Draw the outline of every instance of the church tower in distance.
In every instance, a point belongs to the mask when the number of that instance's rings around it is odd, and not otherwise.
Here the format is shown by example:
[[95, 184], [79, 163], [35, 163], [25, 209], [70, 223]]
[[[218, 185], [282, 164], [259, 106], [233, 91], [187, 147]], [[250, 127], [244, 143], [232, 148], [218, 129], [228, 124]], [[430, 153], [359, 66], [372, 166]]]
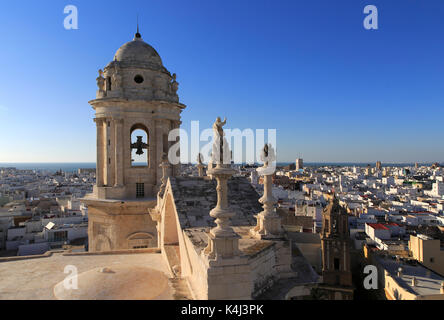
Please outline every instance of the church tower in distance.
[[[81, 200], [88, 205], [89, 224], [88, 228], [89, 248], [90, 252], [157, 247], [157, 236], [156, 223], [149, 214], [149, 209], [156, 205], [156, 196], [161, 184], [162, 170], [159, 166], [164, 154], [168, 154], [169, 147], [177, 142], [168, 142], [168, 132], [181, 126], [180, 115], [185, 106], [180, 103], [177, 93], [178, 87], [175, 74], [171, 74], [163, 65], [160, 57], [154, 48], [142, 40], [141, 34], [137, 32], [133, 40], [126, 43], [118, 49], [113, 60], [99, 74], [96, 80], [98, 88], [95, 99], [89, 102], [95, 111], [95, 122], [97, 129], [97, 151], [96, 184], [91, 193]], [[177, 164], [169, 167], [168, 176], [177, 176], [179, 168]]]
[[328, 300], [351, 300], [353, 297], [352, 275], [350, 267], [349, 236], [348, 216], [344, 208], [340, 206], [338, 199], [333, 194], [327, 206], [323, 211], [323, 225], [321, 235], [323, 274], [323, 285], [320, 287], [326, 292]]

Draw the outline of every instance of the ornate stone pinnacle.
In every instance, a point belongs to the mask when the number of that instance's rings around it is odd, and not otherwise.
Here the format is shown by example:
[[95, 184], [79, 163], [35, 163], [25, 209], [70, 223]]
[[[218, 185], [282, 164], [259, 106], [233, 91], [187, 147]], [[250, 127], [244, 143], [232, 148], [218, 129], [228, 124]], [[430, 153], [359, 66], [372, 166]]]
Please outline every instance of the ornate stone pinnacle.
[[257, 169], [259, 175], [263, 176], [264, 194], [258, 201], [263, 205], [263, 211], [257, 215], [257, 223], [256, 227], [250, 230], [251, 234], [259, 238], [272, 238], [281, 237], [282, 234], [281, 219], [276, 212], [275, 205], [278, 201], [273, 197], [272, 190], [272, 176], [276, 168], [269, 163], [272, 162], [276, 159], [273, 148], [269, 144], [264, 147], [261, 159], [264, 161], [264, 166]]
[[238, 240], [239, 236], [236, 234], [231, 226], [230, 218], [231, 218], [236, 214], [229, 208], [228, 201], [228, 189], [227, 180], [236, 172], [233, 169], [221, 166], [209, 169], [207, 173], [213, 178], [217, 179], [217, 204], [215, 208], [210, 211], [210, 216], [216, 219], [215, 222], [217, 226], [210, 230], [208, 247], [204, 250], [204, 254], [207, 254], [209, 258], [218, 260], [218, 257], [227, 258], [238, 254]]
[[233, 173], [229, 172], [225, 173], [211, 173], [216, 178], [217, 182], [217, 204], [215, 208], [210, 211], [210, 216], [216, 219], [215, 222], [218, 225], [210, 231], [214, 236], [225, 237], [234, 235], [234, 232], [231, 226], [230, 219], [236, 214], [230, 210], [228, 204], [228, 189], [227, 182]]
[[226, 119], [222, 122], [219, 116], [213, 125], [214, 139], [212, 155], [212, 162], [217, 163], [216, 167], [211, 166], [207, 171], [208, 175], [217, 180], [217, 206], [210, 211], [210, 216], [215, 218], [216, 227], [210, 230], [208, 246], [203, 252], [209, 259], [216, 260], [220, 258], [230, 258], [238, 254], [239, 250], [238, 245], [238, 240], [239, 236], [236, 234], [231, 226], [230, 218], [234, 216], [234, 212], [230, 210], [228, 203], [228, 188], [227, 181], [236, 171], [231, 168], [231, 164], [224, 161], [224, 155], [229, 154], [228, 144], [221, 141], [225, 141], [224, 134], [222, 127], [226, 124]]
[[168, 169], [170, 165], [168, 161], [167, 157], [165, 153], [163, 153], [161, 165], [160, 163], [159, 167], [162, 168], [162, 176], [161, 180], [162, 184], [161, 185], [158, 193], [158, 197], [162, 197], [166, 187], [166, 184], [168, 180]]
[[205, 164], [204, 166], [202, 162], [202, 156], [200, 152], [198, 155], [197, 161], [198, 161], [197, 167], [198, 169], [198, 173], [199, 177], [203, 177], [204, 176], [204, 172], [203, 169], [205, 168]]

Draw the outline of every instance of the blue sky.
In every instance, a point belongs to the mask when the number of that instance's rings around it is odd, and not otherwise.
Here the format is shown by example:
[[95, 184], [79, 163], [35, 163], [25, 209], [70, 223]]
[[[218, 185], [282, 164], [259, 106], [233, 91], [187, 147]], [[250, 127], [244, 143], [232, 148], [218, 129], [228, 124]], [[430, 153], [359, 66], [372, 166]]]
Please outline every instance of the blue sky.
[[[94, 112], [87, 102], [95, 97], [97, 71], [111, 61], [116, 50], [124, 43], [132, 39], [138, 13], [143, 38], [159, 52], [166, 67], [178, 75], [180, 101], [188, 106], [182, 115], [183, 128], [189, 130], [191, 121], [199, 119], [201, 128], [212, 124], [216, 116], [228, 117], [228, 128], [277, 128], [278, 161], [293, 161], [297, 156], [313, 162], [421, 162], [444, 161], [444, 132], [442, 122], [444, 115], [444, 0], [377, 0], [231, 1], [186, 0], [152, 1], [71, 1], [2, 1], [0, 5], [0, 32], [2, 43], [0, 54], [0, 162], [62, 162], [95, 161], [95, 135]], [[379, 29], [370, 31], [363, 28], [364, 7], [369, 4], [376, 5], [379, 12]], [[79, 30], [68, 30], [63, 27], [64, 7], [70, 4], [77, 5], [79, 12]]]

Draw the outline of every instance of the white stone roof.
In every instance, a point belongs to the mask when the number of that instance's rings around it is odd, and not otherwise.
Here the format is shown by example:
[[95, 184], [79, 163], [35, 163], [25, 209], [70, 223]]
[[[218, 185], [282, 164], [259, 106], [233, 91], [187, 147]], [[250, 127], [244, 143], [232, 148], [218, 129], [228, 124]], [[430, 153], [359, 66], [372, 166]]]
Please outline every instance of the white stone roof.
[[[388, 271], [398, 284], [410, 292], [417, 295], [429, 295], [440, 294], [441, 283], [444, 281], [444, 277], [441, 276], [427, 269], [419, 264], [415, 265], [411, 265], [388, 258], [377, 257], [377, 260], [384, 269]], [[415, 277], [417, 282], [416, 286], [411, 286], [412, 278]], [[402, 267], [402, 273], [400, 278], [397, 273], [400, 267]]]

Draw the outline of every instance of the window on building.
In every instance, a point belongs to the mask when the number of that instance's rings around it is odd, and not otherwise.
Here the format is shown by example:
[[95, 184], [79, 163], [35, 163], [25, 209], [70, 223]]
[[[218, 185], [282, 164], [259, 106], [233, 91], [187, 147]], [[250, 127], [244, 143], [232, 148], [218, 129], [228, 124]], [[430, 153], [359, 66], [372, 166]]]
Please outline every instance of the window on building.
[[148, 248], [148, 246], [144, 245], [140, 245], [142, 246], [133, 246], [133, 249], [141, 249]]
[[430, 260], [431, 263], [434, 263], [434, 257], [431, 257]]
[[334, 258], [334, 268], [335, 270], [339, 270], [340, 266], [340, 262], [339, 258]]
[[143, 83], [144, 79], [141, 75], [137, 75], [134, 77], [134, 81], [138, 84], [139, 84]]
[[112, 85], [111, 77], [107, 77], [106, 80], [106, 91], [110, 91], [111, 89], [111, 83]]
[[136, 197], [139, 198], [143, 198], [145, 196], [144, 189], [144, 183], [136, 183]]
[[53, 241], [58, 242], [62, 241], [66, 241], [68, 237], [68, 232], [66, 231], [58, 231], [53, 233]]

